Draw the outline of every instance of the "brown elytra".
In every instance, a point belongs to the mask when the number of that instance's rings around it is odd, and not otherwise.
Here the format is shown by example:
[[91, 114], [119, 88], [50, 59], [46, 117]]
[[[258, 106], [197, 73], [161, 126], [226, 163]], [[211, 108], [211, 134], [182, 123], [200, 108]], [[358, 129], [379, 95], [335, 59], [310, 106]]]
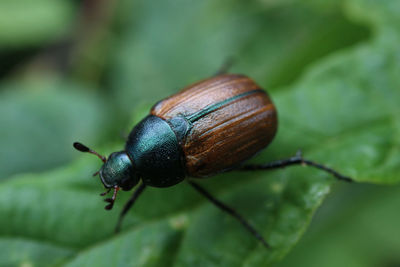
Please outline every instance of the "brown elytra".
[[159, 102], [152, 108], [151, 114], [159, 117], [167, 121], [177, 116], [182, 116], [191, 122], [191, 127], [189, 131], [180, 143], [185, 159], [187, 176], [198, 177], [205, 177], [231, 169], [251, 157], [264, 148], [272, 141], [277, 129], [277, 113], [274, 105], [266, 93], [253, 81], [244, 75], [224, 74], [208, 79], [199, 82], [187, 87], [178, 93]]

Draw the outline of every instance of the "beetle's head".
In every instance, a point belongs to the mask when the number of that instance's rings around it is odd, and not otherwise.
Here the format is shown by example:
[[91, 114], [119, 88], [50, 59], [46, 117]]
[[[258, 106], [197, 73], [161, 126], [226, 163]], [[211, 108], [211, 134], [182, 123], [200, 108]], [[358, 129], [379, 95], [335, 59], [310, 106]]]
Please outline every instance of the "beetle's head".
[[119, 152], [115, 152], [110, 155], [101, 168], [99, 172], [100, 177], [102, 182], [106, 188], [113, 188], [117, 186], [124, 190], [129, 190], [135, 186], [139, 181], [139, 179], [135, 173], [132, 163], [125, 151], [121, 151]]
[[111, 191], [111, 189], [114, 189], [113, 198], [106, 198], [105, 201], [110, 203], [104, 208], [108, 209], [112, 209], [118, 190], [129, 190], [135, 186], [139, 182], [139, 178], [136, 172], [130, 159], [125, 151], [115, 152], [111, 154], [107, 159], [96, 152], [80, 143], [76, 142], [73, 145], [75, 149], [76, 149], [82, 152], [87, 152], [95, 155], [99, 157], [104, 163], [100, 170], [94, 174], [94, 176], [99, 175], [102, 182], [107, 191], [101, 194], [102, 197]]

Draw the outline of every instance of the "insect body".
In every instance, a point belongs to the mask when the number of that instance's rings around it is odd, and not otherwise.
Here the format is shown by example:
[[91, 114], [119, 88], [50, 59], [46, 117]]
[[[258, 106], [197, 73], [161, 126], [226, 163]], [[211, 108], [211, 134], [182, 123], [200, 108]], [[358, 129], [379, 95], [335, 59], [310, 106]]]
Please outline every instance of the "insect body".
[[[111, 209], [119, 189], [129, 190], [141, 182], [131, 199], [126, 204], [121, 214], [117, 229], [119, 229], [123, 217], [143, 191], [146, 186], [161, 187], [173, 186], [188, 177], [200, 178], [231, 170], [244, 170], [269, 169], [296, 164], [310, 165], [328, 172], [340, 179], [350, 180], [325, 166], [303, 159], [300, 154], [288, 159], [261, 165], [241, 165], [244, 161], [250, 158], [269, 144], [275, 136], [277, 128], [277, 112], [272, 102], [266, 93], [254, 82], [244, 75], [223, 74], [201, 81], [186, 88], [174, 95], [159, 102], [151, 109], [150, 114], [135, 126], [129, 136], [124, 150], [112, 153], [107, 159], [96, 152], [79, 143], [74, 143], [74, 147], [83, 152], [89, 152], [101, 158], [104, 164], [98, 173], [105, 187], [109, 189], [105, 194], [114, 189], [113, 197], [105, 199], [109, 203], [105, 209]], [[195, 182], [188, 180], [191, 185], [220, 208], [235, 217], [257, 238], [266, 246], [269, 245], [246, 220], [235, 211], [213, 197]]]

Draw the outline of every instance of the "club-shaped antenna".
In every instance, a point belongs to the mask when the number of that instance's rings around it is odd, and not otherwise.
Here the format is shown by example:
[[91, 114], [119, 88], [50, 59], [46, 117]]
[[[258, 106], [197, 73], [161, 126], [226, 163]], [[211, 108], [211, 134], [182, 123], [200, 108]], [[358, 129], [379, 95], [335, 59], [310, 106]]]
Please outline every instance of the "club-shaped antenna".
[[100, 158], [103, 162], [104, 164], [106, 161], [106, 157], [105, 157], [101, 155], [95, 151], [89, 148], [81, 143], [77, 142], [74, 142], [73, 145], [73, 147], [77, 150], [81, 152], [87, 152], [92, 154], [95, 155]]

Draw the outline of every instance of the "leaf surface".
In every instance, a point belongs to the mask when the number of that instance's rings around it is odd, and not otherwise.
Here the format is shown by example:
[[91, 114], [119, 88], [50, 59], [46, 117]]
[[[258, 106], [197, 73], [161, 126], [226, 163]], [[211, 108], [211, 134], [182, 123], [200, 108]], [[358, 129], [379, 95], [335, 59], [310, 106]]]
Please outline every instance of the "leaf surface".
[[[255, 226], [271, 245], [273, 249], [267, 250], [236, 221], [207, 202], [185, 183], [166, 189], [148, 188], [127, 216], [121, 234], [113, 235], [113, 229], [123, 204], [129, 197], [129, 193], [120, 193], [116, 208], [110, 212], [103, 211], [103, 203], [97, 195], [102, 189], [98, 179], [90, 180], [89, 176], [101, 166], [97, 158], [83, 156], [64, 168], [39, 174], [25, 174], [0, 183], [0, 238], [31, 240], [36, 248], [27, 250], [39, 264], [50, 243], [56, 252], [51, 260], [72, 266], [269, 266], [283, 258], [303, 234], [313, 214], [330, 190], [334, 180], [331, 176], [311, 168], [293, 167], [272, 172], [231, 173], [200, 181], [215, 196], [236, 209]], [[400, 6], [397, 1], [386, 0], [378, 5], [366, 0], [349, 0], [337, 9], [351, 19], [367, 25], [372, 29], [372, 37], [363, 43], [332, 53], [334, 49], [342, 46], [333, 45], [317, 58], [305, 57], [298, 66], [292, 62], [281, 64], [281, 77], [293, 77], [294, 83], [271, 91], [271, 96], [278, 108], [280, 125], [277, 137], [270, 147], [252, 161], [261, 162], [292, 156], [300, 147], [306, 157], [325, 164], [353, 177], [356, 181], [380, 184], [399, 183], [400, 159], [400, 124], [399, 117], [400, 83], [399, 36], [394, 25], [398, 25], [395, 15]], [[114, 100], [131, 113], [136, 98], [151, 99], [172, 91], [190, 81], [206, 76], [211, 68], [217, 68], [227, 54], [239, 51], [249, 39], [254, 51], [243, 52], [243, 60], [268, 52], [270, 44], [261, 36], [258, 44], [253, 25], [259, 30], [271, 23], [262, 19], [265, 14], [281, 14], [276, 10], [292, 13], [284, 6], [262, 6], [261, 2], [252, 6], [240, 1], [221, 9], [223, 13], [213, 12], [220, 3], [208, 1], [193, 1], [185, 5], [178, 1], [174, 7], [162, 2], [155, 10], [151, 3], [143, 1], [136, 3], [134, 13], [120, 23], [130, 25], [122, 35], [121, 48], [117, 49], [115, 64], [110, 73], [110, 78], [116, 91]], [[262, 86], [269, 87], [267, 71], [273, 69], [272, 65], [261, 65], [255, 76]], [[306, 50], [288, 49], [287, 55], [306, 55], [308, 38], [303, 44]], [[297, 32], [301, 27], [299, 18], [294, 18], [287, 32]], [[340, 39], [349, 27], [340, 26], [343, 32], [335, 31], [331, 40]], [[123, 143], [113, 144], [109, 145], [98, 152], [121, 149]], [[199, 63], [198, 74], [193, 74], [196, 67], [186, 67], [188, 58]], [[235, 70], [252, 73], [251, 69], [240, 63]], [[251, 30], [240, 33], [234, 32], [238, 24]], [[177, 25], [176, 31], [161, 26], [163, 21], [169, 21], [164, 25]], [[138, 120], [144, 109], [136, 109], [133, 116]], [[352, 35], [353, 27], [349, 32], [351, 43], [361, 39]], [[325, 44], [323, 39], [314, 40], [316, 46]], [[271, 36], [276, 29], [272, 27], [264, 35]], [[182, 54], [178, 57], [167, 52], [174, 50]], [[234, 17], [239, 10], [243, 10], [243, 17]], [[255, 7], [264, 7], [261, 13], [254, 12]], [[281, 42], [288, 42], [290, 36], [283, 36]], [[322, 21], [317, 20], [309, 22], [312, 26]], [[150, 45], [155, 36], [162, 38]], [[277, 79], [272, 85], [285, 84]], [[210, 20], [202, 19], [210, 12]], [[317, 3], [314, 9], [322, 8]], [[219, 31], [227, 34], [220, 37]], [[179, 7], [179, 14], [173, 13]]]

